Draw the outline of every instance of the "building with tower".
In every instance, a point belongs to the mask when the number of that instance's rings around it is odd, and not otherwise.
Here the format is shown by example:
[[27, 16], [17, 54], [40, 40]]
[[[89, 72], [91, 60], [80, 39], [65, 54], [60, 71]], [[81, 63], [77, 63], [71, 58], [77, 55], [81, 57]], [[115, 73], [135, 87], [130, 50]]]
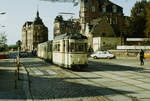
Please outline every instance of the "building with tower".
[[56, 16], [56, 17], [54, 21], [54, 38], [57, 36], [68, 33], [80, 33], [81, 28], [80, 25], [79, 19], [72, 19], [64, 20], [62, 16], [60, 15]]
[[[96, 36], [97, 37], [112, 37], [111, 39], [118, 37], [119, 37], [123, 34], [125, 30], [124, 29], [124, 17], [125, 19], [123, 12], [123, 8], [116, 4], [115, 4], [108, 0], [81, 0], [80, 10], [79, 17], [80, 17], [81, 33], [87, 36], [89, 41], [89, 47], [95, 48], [93, 46], [94, 43], [93, 42]], [[108, 42], [102, 42], [100, 43], [105, 43], [105, 47], [107, 43]], [[119, 43], [120, 45], [120, 42], [116, 42], [114, 43]]]
[[33, 22], [31, 21], [24, 22], [26, 23], [23, 25], [22, 32], [22, 49], [28, 50], [31, 51], [35, 49], [36, 49], [38, 44], [43, 42], [48, 41], [48, 29], [44, 24], [42, 20], [39, 16], [39, 11], [37, 11], [37, 14], [35, 20]]

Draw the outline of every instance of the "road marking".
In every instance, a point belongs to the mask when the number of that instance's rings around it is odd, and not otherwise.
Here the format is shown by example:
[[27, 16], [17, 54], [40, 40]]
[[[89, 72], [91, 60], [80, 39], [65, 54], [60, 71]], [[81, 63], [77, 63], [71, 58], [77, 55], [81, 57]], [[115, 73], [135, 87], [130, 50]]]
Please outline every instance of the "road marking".
[[47, 74], [53, 75], [58, 74], [56, 72], [49, 70], [45, 70], [49, 73]]
[[36, 75], [43, 75], [43, 73], [41, 71], [37, 70], [35, 71], [34, 71]]

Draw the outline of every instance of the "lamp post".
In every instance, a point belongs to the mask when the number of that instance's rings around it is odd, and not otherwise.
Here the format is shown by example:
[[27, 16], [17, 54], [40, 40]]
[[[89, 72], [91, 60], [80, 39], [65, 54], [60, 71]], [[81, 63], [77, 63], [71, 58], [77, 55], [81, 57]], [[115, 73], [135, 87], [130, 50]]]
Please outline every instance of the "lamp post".
[[19, 73], [20, 61], [20, 54], [21, 42], [19, 39], [17, 42], [18, 50], [17, 62], [16, 60], [17, 64], [17, 77], [19, 81]]

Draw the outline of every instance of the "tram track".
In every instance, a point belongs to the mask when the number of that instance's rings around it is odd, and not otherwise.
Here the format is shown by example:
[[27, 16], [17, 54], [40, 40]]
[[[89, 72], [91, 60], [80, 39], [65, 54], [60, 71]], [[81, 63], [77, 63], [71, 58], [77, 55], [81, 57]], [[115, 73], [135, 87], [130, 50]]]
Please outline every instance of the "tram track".
[[[137, 75], [138, 72], [138, 75], [150, 78], [150, 75], [149, 76], [147, 75], [148, 73], [150, 73], [150, 69], [149, 69], [149, 72], [146, 72], [146, 70], [148, 70], [148, 69], [141, 68], [141, 69], [139, 67], [135, 66], [136, 68], [140, 70], [135, 70], [135, 72], [129, 71], [127, 73], [131, 73], [132, 72], [132, 74]], [[109, 62], [105, 62], [104, 60], [103, 64], [106, 64], [104, 65], [105, 66], [105, 65], [111, 65], [112, 64], [112, 65], [118, 65], [119, 66], [118, 64], [110, 63]], [[89, 60], [93, 62], [99, 62], [95, 60]], [[126, 65], [122, 65], [122, 66], [126, 66]], [[99, 64], [99, 63], [96, 63]], [[145, 72], [146, 72], [146, 73]], [[146, 73], [147, 73], [147, 74]]]
[[[54, 67], [57, 67], [57, 72], [62, 73], [65, 75], [61, 77], [63, 78], [67, 77], [65, 76], [70, 77], [72, 74], [72, 77], [76, 76], [78, 78], [82, 78], [80, 79], [73, 79], [75, 83], [76, 80], [80, 81], [77, 83], [81, 83], [82, 80], [83, 82], [86, 81], [90, 84], [106, 88], [107, 90], [107, 88], [110, 89], [108, 88], [112, 89], [110, 90], [117, 93], [116, 94], [126, 97], [129, 99], [131, 99], [131, 101], [142, 101], [133, 96], [130, 96], [130, 94], [121, 93], [121, 92], [114, 89], [113, 91], [113, 88], [109, 87], [106, 85], [104, 85], [100, 83], [97, 81], [96, 81], [91, 77], [90, 76], [88, 80], [88, 77], [84, 76], [85, 75], [87, 75], [92, 74], [97, 76], [94, 77], [101, 77], [109, 79], [114, 80], [117, 82], [121, 82], [127, 85], [133, 86], [141, 89], [149, 91], [150, 89], [144, 89], [133, 84], [127, 83], [120, 80], [117, 80], [113, 78], [106, 76], [102, 75], [101, 72], [97, 73], [98, 72], [92, 72], [93, 71], [89, 68], [85, 69], [88, 71], [86, 72], [87, 71], [75, 72], [70, 70], [59, 68], [61, 67], [56, 66]], [[100, 96], [100, 99], [104, 99], [103, 101], [114, 101], [111, 99], [107, 95], [102, 97]], [[125, 76], [117, 74], [114, 72], [115, 73], [109, 72], [108, 71], [105, 73], [113, 75], [120, 77], [124, 77]], [[96, 68], [96, 70], [100, 71], [104, 71], [104, 70], [97, 67], [92, 66], [94, 67], [91, 68]], [[125, 77], [125, 78], [135, 80], [135, 79], [129, 77]], [[34, 69], [41, 70], [42, 70], [41, 68], [37, 67]], [[144, 82], [140, 80], [136, 80], [136, 81], [140, 81], [144, 83], [150, 83], [148, 82]], [[130, 72], [130, 71], [127, 73], [131, 73], [131, 74], [135, 75], [134, 71], [133, 73]], [[31, 64], [27, 65], [31, 67], [27, 68], [30, 69], [33, 67], [29, 65]], [[97, 98], [95, 99], [99, 99], [99, 97]], [[33, 71], [35, 70], [30, 70]], [[90, 71], [91, 71], [91, 72], [87, 72]], [[84, 75], [80, 75], [83, 74], [84, 74]]]
[[[103, 87], [110, 90], [110, 92], [116, 92], [116, 94], [118, 94], [118, 96], [123, 96], [126, 97], [132, 100], [131, 101], [141, 101], [137, 99], [136, 97], [133, 97], [133, 96], [124, 95], [124, 93], [121, 93], [121, 92], [114, 90], [111, 88], [107, 86], [104, 85], [98, 82], [92, 80], [92, 78], [90, 79], [90, 78], [89, 79], [86, 79], [88, 82], [92, 83], [92, 85], [94, 84], [95, 85], [96, 84], [96, 86]], [[76, 73], [74, 71], [71, 71], [66, 69], [64, 74], [66, 75], [66, 71], [67, 73], [71, 73], [71, 74], [69, 74], [70, 76], [72, 74], [81, 78], [83, 78], [82, 80], [84, 80], [84, 78], [87, 78], [79, 74], [79, 72]], [[106, 96], [104, 96], [108, 101], [115, 101], [109, 98], [112, 98], [112, 96], [111, 97], [107, 97], [107, 95]], [[130, 100], [124, 100], [124, 101], [130, 101]], [[101, 93], [103, 95], [103, 93]], [[108, 95], [108, 96], [110, 96]], [[64, 72], [64, 71], [63, 72]], [[85, 73], [85, 72], [84, 72]], [[99, 76], [99, 75], [98, 76]], [[88, 78], [88, 77], [87, 77]]]
[[[120, 80], [112, 79], [112, 78], [97, 74], [98, 73], [91, 72], [94, 74], [98, 76], [99, 76], [110, 79], [118, 81], [126, 84], [132, 86], [145, 90], [149, 90], [150, 89], [146, 89], [141, 87], [136, 86], [132, 84], [127, 83]], [[118, 92], [114, 90], [111, 90], [121, 95], [129, 98], [130, 99], [132, 99], [132, 101], [141, 101], [137, 99], [138, 98], [131, 96], [123, 94], [125, 93]], [[83, 76], [79, 75], [79, 73], [80, 72], [76, 73], [70, 70], [65, 69], [66, 72], [70, 72], [70, 73], [75, 75], [79, 77], [85, 78], [87, 77]], [[107, 88], [113, 89], [109, 87], [104, 85], [92, 80], [88, 79], [86, 79], [87, 81], [92, 82], [97, 85], [106, 87]], [[118, 74], [109, 72], [109, 73], [113, 75], [122, 76], [123, 78], [123, 76]], [[140, 81], [144, 83], [150, 83], [148, 82], [144, 82], [141, 80], [137, 80], [135, 81]], [[104, 71], [101, 69], [99, 69], [99, 71]], [[111, 99], [110, 99], [106, 97], [108, 101], [108, 99], [111, 101]], [[87, 73], [89, 72], [85, 72], [83, 73]], [[130, 79], [132, 78], [127, 78]], [[135, 80], [134, 78], [133, 80]], [[59, 68], [59, 67], [58, 66], [58, 68]], [[63, 70], [64, 70], [64, 69], [63, 68]], [[108, 72], [107, 71], [107, 73], [108, 73]], [[64, 74], [65, 74], [65, 73], [64, 72]], [[132, 73], [131, 72], [131, 74], [132, 74]]]
[[[142, 80], [136, 79], [135, 78], [131, 78], [131, 77], [125, 77], [119, 74], [116, 74], [115, 72], [109, 72], [109, 71], [107, 73], [112, 74], [112, 75], [115, 75], [120, 77], [127, 78], [127, 79], [135, 80], [140, 82], [143, 82], [143, 83], [150, 83], [150, 82], [146, 82]], [[130, 85], [138, 87], [139, 88], [150, 91], [150, 89], [146, 89], [135, 85], [134, 84], [127, 83], [120, 80], [117, 80], [118, 81], [122, 82]], [[127, 71], [127, 73], [134, 74], [134, 75], [137, 75], [136, 73], [133, 72], [131, 73], [131, 71]], [[98, 71], [104, 71], [104, 69], [101, 69], [97, 67], [97, 69]], [[97, 74], [97, 73], [91, 72], [99, 76], [102, 76], [103, 75]], [[107, 77], [108, 78], [113, 80], [116, 80], [116, 79], [113, 79], [111, 77]], [[144, 77], [148, 77], [149, 78], [149, 76], [146, 76], [144, 75]], [[92, 68], [96, 68], [94, 66]], [[141, 76], [141, 75], [140, 75]], [[143, 76], [143, 75], [142, 75]], [[106, 76], [105, 76], [106, 77]]]

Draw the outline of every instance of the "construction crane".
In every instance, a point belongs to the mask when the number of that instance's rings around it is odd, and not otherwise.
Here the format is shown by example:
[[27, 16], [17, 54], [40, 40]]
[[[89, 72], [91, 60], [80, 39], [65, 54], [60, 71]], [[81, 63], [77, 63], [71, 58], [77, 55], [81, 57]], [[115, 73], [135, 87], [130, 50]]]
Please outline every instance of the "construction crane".
[[39, 0], [42, 1], [55, 2], [70, 3], [74, 3], [74, 5], [72, 6], [77, 6], [78, 5], [80, 0]]

